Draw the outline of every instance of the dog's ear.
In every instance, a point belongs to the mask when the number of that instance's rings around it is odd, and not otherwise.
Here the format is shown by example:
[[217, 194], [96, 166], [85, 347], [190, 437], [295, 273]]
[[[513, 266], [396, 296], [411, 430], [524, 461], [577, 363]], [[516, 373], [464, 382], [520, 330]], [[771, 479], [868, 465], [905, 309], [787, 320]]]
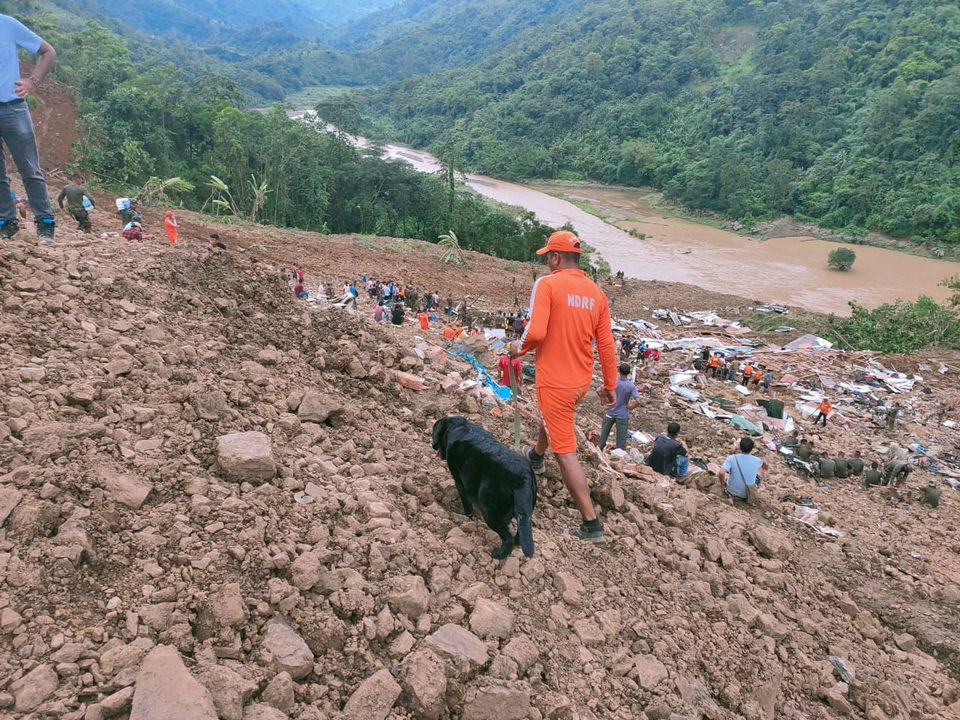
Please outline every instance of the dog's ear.
[[527, 477], [519, 488], [514, 490], [514, 509], [517, 521], [517, 533], [521, 548], [526, 557], [532, 557], [534, 553], [534, 543], [532, 531], [532, 515], [536, 500], [536, 488], [535, 479]]
[[433, 427], [432, 434], [432, 446], [434, 450], [441, 450], [449, 418], [444, 417], [436, 421]]

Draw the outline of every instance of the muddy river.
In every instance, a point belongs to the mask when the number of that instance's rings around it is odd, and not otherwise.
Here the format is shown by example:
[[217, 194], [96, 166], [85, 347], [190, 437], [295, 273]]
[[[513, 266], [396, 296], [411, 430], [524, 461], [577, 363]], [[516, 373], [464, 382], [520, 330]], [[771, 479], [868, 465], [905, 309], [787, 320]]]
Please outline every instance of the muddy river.
[[[533, 211], [541, 221], [557, 227], [569, 221], [583, 239], [596, 248], [614, 270], [638, 279], [682, 282], [763, 301], [787, 303], [817, 311], [849, 314], [850, 299], [871, 308], [900, 298], [912, 300], [924, 294], [943, 300], [950, 294], [939, 283], [960, 271], [960, 264], [866, 246], [850, 246], [858, 256], [850, 272], [831, 271], [826, 265], [827, 254], [841, 244], [805, 237], [784, 237], [762, 241], [675, 217], [650, 207], [649, 190], [554, 183], [521, 185], [476, 175], [467, 175], [467, 184], [479, 193], [494, 200]], [[402, 159], [424, 172], [439, 171], [439, 163], [431, 154], [399, 145], [384, 145], [387, 156]], [[558, 195], [589, 203], [610, 221], [598, 218]], [[647, 235], [643, 240], [627, 233], [632, 228]], [[368, 141], [357, 137], [356, 144], [366, 146]]]

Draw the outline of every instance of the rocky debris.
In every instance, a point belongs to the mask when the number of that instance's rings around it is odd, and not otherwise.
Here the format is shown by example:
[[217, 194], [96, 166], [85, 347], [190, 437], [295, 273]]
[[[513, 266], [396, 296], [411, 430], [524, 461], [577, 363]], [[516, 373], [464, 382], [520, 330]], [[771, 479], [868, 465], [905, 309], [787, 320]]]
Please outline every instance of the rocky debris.
[[750, 539], [761, 555], [768, 558], [783, 559], [788, 558], [793, 550], [793, 544], [783, 533], [769, 527], [759, 526], [754, 528], [750, 532]]
[[482, 641], [475, 635], [461, 626], [454, 624], [446, 624], [426, 638], [426, 644], [439, 653], [453, 660], [458, 666], [475, 669], [487, 663], [489, 659], [486, 647]]
[[512, 633], [515, 621], [515, 614], [503, 604], [481, 598], [477, 598], [469, 620], [470, 629], [481, 638], [497, 638], [504, 639], [509, 637]]
[[43, 664], [38, 666], [25, 675], [11, 684], [10, 689], [15, 702], [15, 709], [19, 712], [28, 712], [35, 709], [55, 692], [59, 685], [58, 675], [50, 665]]
[[280, 672], [264, 687], [261, 697], [263, 702], [286, 714], [292, 713], [295, 707], [295, 690], [296, 684], [288, 672]]
[[446, 704], [447, 680], [443, 662], [434, 652], [425, 649], [410, 654], [404, 661], [402, 667], [402, 686], [405, 697], [405, 703], [417, 717], [427, 720], [438, 720], [443, 716]]
[[528, 717], [531, 708], [529, 691], [518, 688], [495, 686], [478, 689], [473, 696], [467, 699], [462, 716], [462, 720], [488, 720], [493, 717], [502, 720], [523, 720]]
[[343, 422], [346, 409], [332, 398], [330, 394], [313, 391], [307, 391], [295, 407], [290, 407], [290, 411], [296, 411], [300, 421], [321, 424], [327, 424], [334, 427], [340, 426]]
[[279, 710], [269, 705], [261, 703], [255, 703], [245, 707], [242, 720], [288, 720], [288, 716]]
[[647, 690], [651, 690], [655, 688], [662, 682], [668, 678], [668, 672], [666, 666], [658, 659], [654, 655], [648, 654], [635, 658], [634, 665], [638, 684], [643, 688]]
[[525, 674], [530, 667], [539, 659], [540, 652], [535, 643], [527, 635], [521, 635], [514, 638], [504, 646], [503, 653], [517, 664], [518, 672], [521, 676]]
[[343, 709], [344, 720], [385, 720], [394, 704], [401, 693], [401, 687], [394, 679], [389, 670], [381, 669], [363, 681], [350, 697]]
[[415, 575], [395, 578], [390, 583], [391, 588], [386, 595], [385, 600], [395, 612], [402, 613], [414, 620], [418, 619], [429, 608], [430, 600], [429, 594], [422, 576]]
[[152, 650], [145, 658], [136, 679], [130, 716], [130, 720], [168, 720], [173, 717], [189, 717], [193, 720], [217, 720], [217, 713], [210, 694], [190, 673], [185, 666], [178, 651], [171, 646], [161, 645]]
[[241, 432], [217, 437], [217, 461], [227, 477], [233, 481], [261, 482], [273, 478], [276, 473], [276, 463], [273, 456], [272, 442], [269, 436], [259, 432]]
[[320, 553], [309, 551], [298, 556], [291, 565], [290, 569], [292, 584], [301, 591], [309, 590], [315, 586], [319, 581], [324, 569], [323, 561]]
[[[230, 227], [248, 252], [208, 254], [205, 247], [91, 243], [66, 229], [63, 244], [41, 248], [18, 238], [3, 245], [0, 263], [0, 385], [0, 662], [7, 680], [0, 688], [0, 715], [120, 720], [139, 712], [150, 682], [138, 682], [151, 652], [173, 652], [181, 673], [208, 698], [186, 715], [260, 720], [336, 718], [370, 692], [379, 714], [394, 692], [387, 718], [523, 717], [556, 720], [711, 718], [944, 717], [957, 713], [960, 691], [950, 674], [960, 660], [960, 582], [952, 558], [960, 544], [955, 494], [945, 488], [940, 508], [916, 508], [907, 490], [863, 491], [858, 480], [834, 481], [823, 491], [787, 469], [762, 442], [755, 451], [770, 462], [757, 507], [730, 506], [701, 472], [686, 485], [632, 468], [639, 450], [607, 469], [587, 451], [581, 456], [612, 543], [600, 548], [561, 537], [576, 519], [550, 458], [536, 511], [537, 557], [492, 561], [483, 547], [495, 541], [481, 520], [464, 518], [449, 471], [429, 452], [431, 423], [442, 415], [466, 413], [506, 441], [512, 433], [512, 414], [469, 380], [475, 371], [443, 351], [435, 329], [374, 326], [367, 317], [294, 302], [273, 264], [322, 258], [323, 269], [354, 273], [358, 263], [395, 270], [396, 253], [368, 250], [353, 238], [290, 237], [277, 229]], [[668, 376], [688, 363], [672, 350], [657, 369], [644, 369], [644, 399], [630, 425], [655, 434], [669, 418], [680, 421], [694, 457], [722, 459], [738, 432], [671, 399]], [[800, 430], [834, 453], [858, 447], [875, 455], [881, 434], [858, 432], [855, 407], [849, 425]], [[494, 302], [513, 299], [512, 283], [527, 279], [479, 256], [472, 282]], [[955, 359], [944, 357], [945, 373], [923, 371], [926, 391], [900, 395], [907, 402], [937, 403], [956, 397]], [[257, 434], [260, 458], [235, 472], [221, 459], [219, 437]], [[428, 244], [404, 272], [444, 289], [449, 273]], [[832, 538], [794, 521], [794, 496], [810, 494], [820, 507], [820, 520], [844, 532]], [[909, 420], [906, 432], [919, 443], [931, 437], [945, 449], [955, 430]], [[641, 304], [638, 294], [618, 296], [617, 308], [629, 313], [675, 289], [651, 283]], [[593, 430], [600, 407], [591, 395], [578, 415], [581, 431]], [[537, 426], [524, 419], [524, 439], [532, 438]], [[843, 657], [843, 675], [828, 658]]]
[[257, 688], [257, 684], [244, 678], [237, 673], [227, 667], [219, 665], [213, 665], [203, 669], [199, 674], [199, 680], [210, 693], [219, 716], [223, 720], [242, 720], [244, 704], [248, 701]]
[[103, 487], [107, 491], [114, 501], [134, 510], [139, 510], [153, 489], [152, 484], [132, 474], [117, 472], [111, 468], [102, 468], [98, 474]]
[[314, 656], [304, 639], [293, 630], [288, 623], [278, 618], [273, 618], [266, 623], [260, 645], [261, 660], [276, 672], [287, 672], [293, 679], [300, 680], [313, 670]]
[[0, 526], [2, 526], [13, 511], [21, 501], [23, 497], [23, 493], [15, 488], [7, 487], [0, 487]]

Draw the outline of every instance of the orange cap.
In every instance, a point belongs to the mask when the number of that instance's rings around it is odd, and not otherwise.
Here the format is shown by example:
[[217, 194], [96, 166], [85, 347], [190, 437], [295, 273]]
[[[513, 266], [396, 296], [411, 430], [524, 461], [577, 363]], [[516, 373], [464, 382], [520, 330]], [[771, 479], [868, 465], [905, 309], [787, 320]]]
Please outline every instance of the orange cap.
[[581, 243], [578, 237], [572, 232], [563, 230], [555, 232], [549, 237], [546, 246], [536, 251], [536, 255], [543, 255], [551, 251], [581, 253]]

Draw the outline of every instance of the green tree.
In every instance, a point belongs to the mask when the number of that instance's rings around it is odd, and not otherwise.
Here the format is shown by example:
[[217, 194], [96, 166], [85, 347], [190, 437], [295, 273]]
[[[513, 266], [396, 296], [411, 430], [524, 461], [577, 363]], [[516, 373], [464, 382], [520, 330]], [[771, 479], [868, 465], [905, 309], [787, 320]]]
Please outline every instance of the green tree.
[[855, 262], [856, 256], [855, 252], [845, 247], [840, 247], [830, 251], [828, 258], [828, 265], [835, 270], [844, 271], [850, 270]]

